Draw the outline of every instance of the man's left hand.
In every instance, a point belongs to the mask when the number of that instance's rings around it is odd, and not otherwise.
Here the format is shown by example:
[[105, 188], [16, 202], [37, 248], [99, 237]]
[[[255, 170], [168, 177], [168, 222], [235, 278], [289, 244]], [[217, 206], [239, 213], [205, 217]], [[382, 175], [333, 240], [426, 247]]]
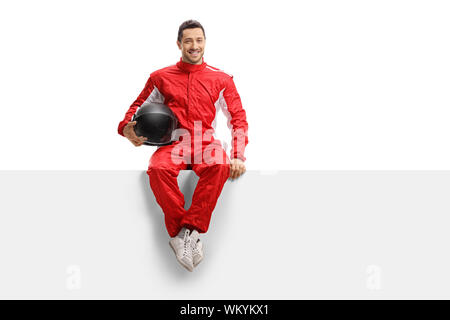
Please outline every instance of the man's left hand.
[[232, 180], [237, 178], [241, 175], [246, 171], [245, 165], [243, 161], [237, 158], [231, 160], [231, 165], [230, 163], [231, 168], [230, 173], [230, 177]]

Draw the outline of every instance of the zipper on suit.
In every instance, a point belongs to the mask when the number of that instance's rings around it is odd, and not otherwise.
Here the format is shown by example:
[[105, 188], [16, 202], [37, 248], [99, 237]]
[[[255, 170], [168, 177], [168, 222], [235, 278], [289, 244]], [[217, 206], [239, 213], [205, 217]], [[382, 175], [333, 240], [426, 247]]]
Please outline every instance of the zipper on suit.
[[190, 72], [188, 72], [188, 76], [187, 91], [187, 114], [189, 120], [190, 110], [190, 102], [189, 95], [190, 79]]

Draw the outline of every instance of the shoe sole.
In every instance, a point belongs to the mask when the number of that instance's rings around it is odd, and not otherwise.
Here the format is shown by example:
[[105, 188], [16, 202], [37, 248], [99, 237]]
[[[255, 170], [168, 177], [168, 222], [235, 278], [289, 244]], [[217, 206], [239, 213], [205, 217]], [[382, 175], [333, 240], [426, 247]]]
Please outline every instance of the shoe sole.
[[189, 266], [184, 264], [182, 260], [179, 260], [176, 253], [176, 249], [174, 247], [171, 242], [169, 242], [170, 246], [172, 249], [175, 255], [178, 262], [186, 269], [191, 272], [194, 270], [189, 267]]

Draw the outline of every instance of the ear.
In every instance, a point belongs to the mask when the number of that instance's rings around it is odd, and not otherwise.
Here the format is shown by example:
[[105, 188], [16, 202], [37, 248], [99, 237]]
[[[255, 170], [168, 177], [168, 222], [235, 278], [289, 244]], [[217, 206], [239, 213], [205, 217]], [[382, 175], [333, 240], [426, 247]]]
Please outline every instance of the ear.
[[181, 50], [182, 48], [181, 49], [181, 44], [177, 39], [176, 43], [179, 49]]

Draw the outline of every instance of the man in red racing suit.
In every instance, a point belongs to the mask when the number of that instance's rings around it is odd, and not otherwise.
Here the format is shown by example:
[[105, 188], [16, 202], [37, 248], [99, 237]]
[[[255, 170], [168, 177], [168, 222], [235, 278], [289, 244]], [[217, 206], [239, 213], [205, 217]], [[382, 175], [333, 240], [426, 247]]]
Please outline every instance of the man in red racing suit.
[[[177, 44], [182, 52], [182, 56], [176, 64], [152, 72], [142, 91], [129, 108], [118, 127], [118, 133], [126, 137], [136, 146], [140, 146], [145, 138], [136, 136], [133, 127], [135, 123], [131, 119], [139, 107], [145, 102], [160, 102], [168, 106], [178, 118], [179, 126], [184, 133], [180, 139], [169, 145], [161, 146], [152, 154], [147, 171], [151, 188], [164, 213], [166, 228], [170, 236], [185, 241], [178, 246], [192, 245], [193, 258], [177, 251], [176, 245], [171, 245], [175, 252], [180, 263], [190, 271], [203, 257], [203, 253], [196, 244], [200, 244], [198, 234], [207, 232], [212, 212], [228, 177], [236, 178], [245, 172], [244, 158], [244, 150], [248, 142], [248, 124], [246, 120], [246, 113], [242, 106], [241, 101], [233, 80], [233, 76], [205, 63], [203, 58], [204, 44], [204, 28], [194, 20], [188, 20], [180, 26]], [[199, 177], [190, 208], [185, 210], [184, 196], [179, 189], [177, 179], [180, 170], [192, 169]], [[214, 134], [216, 116], [221, 109], [228, 119], [228, 126], [232, 132], [230, 159]]]

